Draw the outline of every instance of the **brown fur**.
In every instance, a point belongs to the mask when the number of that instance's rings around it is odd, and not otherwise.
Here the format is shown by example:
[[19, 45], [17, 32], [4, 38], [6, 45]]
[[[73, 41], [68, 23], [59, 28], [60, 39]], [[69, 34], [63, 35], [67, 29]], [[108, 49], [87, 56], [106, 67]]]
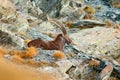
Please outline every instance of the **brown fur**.
[[66, 28], [65, 30], [65, 25], [57, 20], [56, 19], [52, 19], [48, 17], [48, 21], [54, 24], [59, 28], [60, 28], [60, 29], [63, 33], [63, 35], [61, 34], [58, 35], [55, 40], [51, 41], [45, 41], [41, 39], [35, 39], [31, 41], [27, 44], [29, 46], [27, 47], [33, 46], [37, 48], [41, 48], [47, 50], [63, 50], [64, 46], [65, 43], [69, 43], [68, 44], [72, 43], [72, 40], [70, 39], [68, 34], [67, 33]]
[[59, 34], [56, 38], [55, 40], [51, 41], [45, 41], [39, 38], [40, 39], [35, 39], [31, 41], [27, 44], [29, 46], [27, 47], [33, 46], [37, 48], [41, 48], [47, 50], [63, 50], [64, 46], [65, 43], [69, 43], [70, 42], [66, 40], [62, 34]]

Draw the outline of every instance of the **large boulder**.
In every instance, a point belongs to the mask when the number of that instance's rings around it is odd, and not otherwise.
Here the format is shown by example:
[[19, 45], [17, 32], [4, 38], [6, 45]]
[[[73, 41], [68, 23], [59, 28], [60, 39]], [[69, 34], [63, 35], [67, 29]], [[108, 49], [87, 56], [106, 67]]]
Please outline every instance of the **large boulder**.
[[[77, 46], [80, 50], [85, 52], [86, 53], [90, 54], [96, 57], [99, 57], [104, 58], [103, 56], [104, 54], [104, 56], [107, 55], [113, 58], [118, 58], [120, 55], [120, 34], [119, 30], [111, 28], [97, 27], [93, 28], [87, 29], [84, 30], [80, 30], [79, 32], [74, 33], [70, 35], [73, 40], [74, 41], [78, 44]], [[74, 36], [75, 35], [77, 36]]]

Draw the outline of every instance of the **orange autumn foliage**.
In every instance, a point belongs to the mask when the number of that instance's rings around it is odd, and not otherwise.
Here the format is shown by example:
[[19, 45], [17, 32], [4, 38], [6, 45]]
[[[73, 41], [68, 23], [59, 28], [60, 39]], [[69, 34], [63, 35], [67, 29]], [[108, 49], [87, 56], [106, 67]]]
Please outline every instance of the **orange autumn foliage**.
[[47, 62], [44, 62], [36, 61], [32, 59], [30, 59], [26, 60], [17, 55], [13, 55], [15, 56], [12, 56], [10, 60], [15, 63], [20, 64], [27, 65], [33, 67], [39, 67], [44, 66], [48, 66], [51, 65]]
[[6, 51], [4, 48], [0, 47], [0, 57], [5, 56], [3, 55], [7, 52]]
[[12, 55], [17, 55], [21, 57], [22, 58], [31, 58], [35, 57], [38, 53], [37, 49], [34, 47], [28, 47], [27, 49], [22, 51], [23, 50], [17, 50], [9, 51], [9, 54]]
[[46, 62], [35, 61], [35, 60], [30, 59], [25, 62], [24, 63], [32, 67], [37, 67], [46, 66], [50, 66], [50, 63]]
[[[39, 66], [34, 64], [38, 64], [39, 63], [35, 62], [36, 61], [29, 60], [31, 61], [27, 61], [22, 58], [18, 55], [13, 55], [11, 61], [10, 60], [3, 57], [2, 58], [1, 55], [4, 56], [2, 55], [6, 54], [7, 51], [1, 47], [0, 46], [0, 80], [62, 80], [57, 77], [53, 75], [55, 74], [53, 72], [52, 74], [41, 71], [42, 70], [37, 71], [35, 68], [24, 65], [23, 64], [19, 65], [16, 63], [20, 63], [18, 62], [26, 64], [29, 63], [30, 65], [32, 64], [36, 66]], [[28, 49], [26, 51], [28, 50], [28, 52], [32, 52], [32, 51]], [[20, 52], [19, 50], [17, 54], [20, 54]], [[47, 63], [44, 62], [43, 64], [47, 64]], [[38, 65], [42, 65], [42, 64], [40, 64]], [[49, 76], [50, 75], [52, 76]]]
[[36, 61], [32, 59], [28, 59], [26, 60], [17, 55], [16, 55], [12, 56], [12, 58], [10, 60], [15, 63], [20, 64], [26, 65], [36, 68], [46, 66], [50, 66], [54, 67], [59, 66], [57, 64], [53, 63], [51, 63], [43, 61]]
[[65, 58], [65, 54], [60, 51], [56, 51], [53, 55], [53, 57], [57, 59], [61, 59]]
[[38, 70], [40, 71], [38, 71], [34, 68], [29, 67], [29, 66], [22, 65], [18, 65], [14, 63], [3, 58], [0, 58], [0, 80], [60, 80], [60, 79], [51, 74]]
[[17, 55], [13, 55], [11, 59], [12, 62], [19, 63], [24, 63], [26, 61], [24, 59]]
[[37, 49], [34, 47], [28, 47], [25, 52], [25, 55], [23, 57], [27, 58], [31, 58], [35, 57], [38, 53]]
[[19, 57], [23, 57], [25, 55], [25, 51], [19, 50], [11, 50], [10, 52], [9, 50], [9, 54], [13, 56], [16, 55], [21, 56]]
[[[27, 65], [33, 67], [47, 66], [52, 66], [52, 64], [47, 62], [39, 62], [32, 59], [29, 59], [35, 57], [36, 56], [38, 52], [36, 48], [32, 47], [29, 47], [25, 50], [17, 50], [9, 51], [9, 53], [11, 56], [10, 60], [13, 62]], [[28, 59], [23, 59], [26, 58]]]

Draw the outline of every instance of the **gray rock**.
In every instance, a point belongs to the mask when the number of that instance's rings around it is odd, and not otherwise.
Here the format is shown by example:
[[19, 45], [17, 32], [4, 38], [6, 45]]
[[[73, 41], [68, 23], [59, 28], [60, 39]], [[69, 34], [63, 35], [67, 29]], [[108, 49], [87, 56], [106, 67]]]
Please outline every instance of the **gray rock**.
[[[78, 1], [72, 0], [62, 0], [62, 7], [60, 13], [60, 19], [64, 22], [69, 21], [73, 21], [78, 20], [84, 17], [85, 14], [83, 12], [81, 7], [84, 5], [80, 2], [82, 1], [76, 0]], [[79, 5], [81, 6], [78, 6]]]
[[60, 72], [57, 68], [51, 67], [47, 66], [49, 67], [41, 67], [36, 70], [46, 72], [52, 74], [56, 77], [57, 77], [57, 80], [71, 80], [67, 74], [63, 73]]
[[[99, 6], [102, 8], [99, 10], [95, 9], [97, 10], [95, 14], [95, 17], [98, 19], [104, 20], [107, 19], [111, 20], [120, 24], [120, 17], [119, 19], [120, 15], [119, 16], [120, 12], [120, 9], [116, 8], [113, 7], [112, 3], [114, 3], [116, 1], [120, 2], [118, 1], [120, 0], [84, 0], [85, 4], [87, 5], [91, 5], [92, 7], [97, 8]], [[116, 3], [116, 5], [117, 5], [117, 4]]]
[[66, 73], [73, 64], [68, 60], [60, 60], [56, 62], [54, 62], [58, 65], [58, 69], [62, 72], [60, 73]]
[[17, 48], [23, 48], [24, 44], [24, 40], [22, 38], [15, 34], [9, 31], [1, 31], [0, 29], [0, 37], [1, 35], [0, 40], [0, 44], [4, 46], [6, 46], [12, 48], [12, 47]]
[[63, 0], [32, 0], [30, 1], [34, 2], [37, 7], [38, 7], [45, 13], [52, 17], [54, 17], [54, 18], [59, 16], [59, 13], [61, 9], [61, 1]]
[[52, 40], [52, 38], [48, 37], [48, 36], [41, 33], [40, 32], [40, 31], [35, 28], [32, 28], [28, 30], [27, 33], [32, 39], [35, 39], [40, 38], [44, 40]]
[[[120, 55], [119, 50], [119, 44], [118, 46], [120, 39], [120, 35], [119, 31], [118, 33], [116, 33], [116, 29], [108, 28], [100, 27], [96, 27], [94, 28], [82, 30], [77, 33], [70, 34], [71, 37], [75, 43], [78, 43], [77, 47], [82, 51], [86, 53], [91, 54], [95, 56], [100, 57], [100, 56], [102, 57], [104, 55], [108, 55], [112, 57], [113, 58], [115, 58]], [[74, 36], [75, 35], [77, 36]]]

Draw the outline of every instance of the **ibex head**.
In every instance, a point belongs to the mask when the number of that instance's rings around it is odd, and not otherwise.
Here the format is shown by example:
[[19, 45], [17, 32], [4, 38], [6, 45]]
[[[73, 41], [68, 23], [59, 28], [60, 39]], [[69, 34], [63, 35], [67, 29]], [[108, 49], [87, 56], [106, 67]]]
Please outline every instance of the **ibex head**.
[[72, 41], [67, 33], [66, 28], [65, 30], [65, 25], [61, 22], [55, 19], [48, 18], [48, 22], [49, 21], [54, 24], [58, 27], [59, 27], [63, 34], [63, 36], [66, 41], [66, 43], [70, 44], [71, 42], [72, 44]]

